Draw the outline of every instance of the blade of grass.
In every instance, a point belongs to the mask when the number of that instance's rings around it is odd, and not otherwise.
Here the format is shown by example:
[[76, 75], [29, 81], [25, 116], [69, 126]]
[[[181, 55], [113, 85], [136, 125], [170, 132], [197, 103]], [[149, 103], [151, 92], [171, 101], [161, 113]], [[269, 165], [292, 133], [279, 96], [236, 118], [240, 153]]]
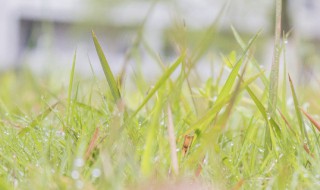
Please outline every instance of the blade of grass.
[[230, 91], [238, 75], [239, 71], [244, 59], [246, 56], [248, 51], [252, 45], [253, 44], [260, 33], [259, 31], [250, 41], [248, 45], [242, 54], [241, 58], [238, 60], [231, 72], [221, 90], [218, 97], [217, 98], [216, 103], [218, 103], [223, 99], [224, 99], [227, 94], [229, 94]]
[[99, 128], [98, 126], [95, 130], [93, 135], [91, 139], [88, 147], [87, 148], [85, 155], [85, 160], [89, 159], [93, 151], [96, 146], [96, 143], [98, 139], [99, 133]]
[[155, 148], [159, 123], [160, 116], [162, 112], [163, 101], [162, 100], [163, 96], [161, 92], [157, 94], [159, 94], [159, 98], [157, 98], [157, 101], [155, 106], [153, 112], [150, 125], [147, 130], [146, 137], [145, 145], [141, 160], [141, 171], [144, 177], [149, 177], [152, 172]]
[[67, 104], [68, 102], [67, 109], [67, 118], [71, 118], [68, 116], [70, 116], [71, 108], [71, 98], [73, 85], [74, 75], [75, 68], [76, 58], [77, 50], [75, 50], [73, 60], [72, 67], [69, 80], [68, 95]]
[[167, 109], [168, 119], [168, 126], [167, 130], [168, 132], [171, 156], [171, 162], [173, 170], [176, 176], [177, 175], [179, 174], [179, 168], [177, 154], [176, 149], [177, 151], [176, 140], [174, 130], [174, 126], [172, 112], [169, 104]]
[[133, 118], [144, 106], [157, 91], [165, 82], [171, 75], [181, 63], [185, 56], [185, 54], [182, 54], [175, 62], [162, 76], [157, 82], [154, 86], [150, 91], [146, 97], [141, 104], [131, 116]]
[[33, 128], [40, 122], [50, 113], [52, 112], [52, 110], [60, 103], [59, 101], [54, 104], [50, 106], [36, 117], [37, 118], [33, 119], [29, 125], [21, 130], [20, 130], [18, 134], [21, 136], [25, 134], [31, 130]]
[[[240, 35], [237, 31], [232, 25], [231, 27], [232, 31], [235, 38], [237, 42], [244, 51], [246, 47], [246, 46], [243, 40]], [[262, 70], [260, 66], [254, 58], [250, 61], [255, 66], [259, 72], [263, 71]], [[268, 80], [266, 76], [265, 75], [264, 73], [261, 77], [261, 79], [264, 85], [267, 85], [268, 84]]]
[[[275, 111], [277, 106], [278, 94], [278, 85], [280, 54], [281, 54], [280, 47], [281, 24], [281, 22], [282, 0], [276, 0], [276, 8], [275, 33], [274, 50], [269, 81], [270, 81], [269, 86], [268, 112], [270, 118], [274, 117]], [[269, 128], [266, 128], [265, 137], [265, 149], [267, 150], [272, 149], [272, 144], [270, 143], [272, 139]], [[269, 154], [266, 150], [265, 155]]]
[[282, 0], [276, 0], [276, 20], [274, 50], [274, 54], [272, 63], [270, 76], [269, 93], [269, 98], [268, 111], [271, 117], [272, 117], [275, 112], [277, 104], [278, 90], [279, 66], [281, 50], [280, 38], [281, 32], [281, 20], [282, 4]]
[[238, 75], [239, 71], [244, 59], [246, 56], [248, 51], [258, 36], [260, 32], [258, 32], [250, 41], [244, 52], [243, 52], [241, 57], [240, 57], [235, 65], [231, 71], [216, 100], [213, 107], [201, 118], [195, 123], [193, 125], [188, 131], [188, 132], [193, 131], [195, 127], [201, 130], [202, 132], [202, 129], [205, 125], [210, 123], [217, 113], [221, 110], [223, 106], [229, 102], [227, 98], [230, 98], [230, 93], [233, 86]]
[[299, 123], [301, 133], [304, 139], [302, 140], [307, 140], [309, 146], [310, 144], [309, 140], [306, 130], [305, 125], [303, 121], [302, 115], [299, 108], [299, 104], [295, 90], [293, 84], [292, 80], [289, 74], [288, 75], [289, 81], [292, 94], [294, 102], [295, 112], [296, 110], [296, 114], [298, 121], [298, 125]]
[[[205, 114], [202, 118], [199, 119], [194, 123], [192, 125], [184, 134], [189, 134], [196, 129], [203, 128], [199, 126], [201, 126], [208, 121], [208, 118], [211, 117], [215, 117], [219, 110], [221, 110], [224, 105], [227, 104], [232, 96], [232, 94], [230, 94], [222, 100], [218, 105], [216, 102], [210, 110], [209, 109], [210, 113]], [[242, 90], [247, 89], [248, 85], [255, 81], [263, 72], [257, 74], [245, 81], [242, 81], [242, 83], [239, 92], [244, 91]]]
[[302, 109], [300, 109], [304, 114], [310, 121], [317, 129], [319, 132], [320, 130], [320, 123], [315, 120], [312, 116]]
[[98, 40], [94, 32], [92, 30], [92, 36], [97, 53], [106, 78], [110, 88], [112, 94], [115, 102], [116, 103], [121, 99], [120, 90], [119, 92], [118, 86], [114, 77], [113, 73], [112, 73], [108, 62], [98, 41]]

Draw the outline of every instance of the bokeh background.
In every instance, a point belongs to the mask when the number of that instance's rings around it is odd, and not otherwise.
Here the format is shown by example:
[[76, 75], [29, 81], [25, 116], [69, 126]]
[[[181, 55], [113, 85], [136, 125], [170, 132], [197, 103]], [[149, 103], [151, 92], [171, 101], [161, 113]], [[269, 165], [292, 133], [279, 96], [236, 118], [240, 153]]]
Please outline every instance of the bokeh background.
[[[227, 54], [232, 50], [239, 50], [239, 46], [232, 34], [231, 25], [247, 40], [261, 29], [262, 33], [259, 39], [255, 56], [260, 64], [268, 70], [272, 61], [275, 1], [267, 0], [167, 0], [152, 1], [148, 0], [30, 0], [0, 0], [0, 70], [17, 69], [27, 67], [37, 73], [46, 73], [50, 72], [69, 73], [75, 49], [77, 49], [77, 71], [85, 75], [90, 75], [90, 64], [96, 73], [101, 73], [91, 36], [91, 29], [96, 32], [114, 72], [118, 73], [126, 62], [135, 62], [134, 59], [126, 60], [126, 56], [137, 40], [145, 44], [165, 62], [171, 62], [179, 54], [174, 40], [180, 35], [178, 28], [182, 26], [188, 35], [188, 46], [215, 22], [217, 20], [217, 38], [212, 45], [212, 51], [210, 55], [214, 61], [221, 62], [220, 53]], [[288, 33], [286, 57], [289, 71], [295, 80], [302, 84], [320, 84], [318, 75], [320, 58], [320, 0], [283, 0], [283, 30]], [[143, 68], [144, 72], [150, 77], [157, 73], [158, 68], [153, 64], [154, 60], [146, 52], [146, 48], [141, 48]], [[206, 77], [206, 65], [205, 61], [200, 67]]]

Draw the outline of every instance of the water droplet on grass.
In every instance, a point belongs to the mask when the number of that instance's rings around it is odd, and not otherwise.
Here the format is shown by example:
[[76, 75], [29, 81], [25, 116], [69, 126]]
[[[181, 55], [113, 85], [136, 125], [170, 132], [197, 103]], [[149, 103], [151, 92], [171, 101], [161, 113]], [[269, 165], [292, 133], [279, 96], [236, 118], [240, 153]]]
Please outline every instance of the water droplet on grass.
[[84, 185], [84, 184], [81, 180], [77, 180], [76, 182], [76, 186], [78, 189], [82, 189]]
[[96, 168], [94, 169], [93, 169], [92, 173], [92, 177], [96, 178], [100, 177], [101, 173], [101, 170], [97, 168]]
[[60, 130], [56, 131], [56, 136], [60, 137], [64, 137], [65, 136], [65, 132]]
[[79, 172], [77, 170], [73, 170], [71, 173], [71, 177], [74, 179], [78, 179], [80, 176]]
[[77, 167], [82, 167], [84, 164], [84, 160], [81, 158], [76, 158], [74, 162], [74, 166]]

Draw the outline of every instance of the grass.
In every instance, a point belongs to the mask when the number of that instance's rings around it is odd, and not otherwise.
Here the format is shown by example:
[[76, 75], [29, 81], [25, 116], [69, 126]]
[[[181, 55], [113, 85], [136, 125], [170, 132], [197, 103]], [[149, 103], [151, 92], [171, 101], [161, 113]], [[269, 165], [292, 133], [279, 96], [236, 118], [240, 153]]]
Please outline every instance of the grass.
[[[199, 36], [197, 50], [186, 46], [187, 37], [182, 34], [176, 42], [178, 47], [176, 59], [172, 64], [165, 64], [150, 48], [140, 35], [126, 59], [140, 60], [139, 47], [147, 50], [162, 69], [162, 75], [152, 84], [137, 70], [134, 75], [128, 77], [133, 83], [135, 90], [125, 87], [125, 67], [120, 74], [120, 81], [112, 71], [96, 35], [91, 34], [107, 81], [94, 76], [94, 79], [86, 80], [76, 75], [76, 53], [75, 53], [67, 87], [57, 84], [55, 77], [39, 78], [25, 69], [19, 73], [7, 72], [0, 76], [0, 189], [148, 189], [152, 186], [161, 189], [173, 188], [194, 189], [200, 188], [219, 189], [319, 189], [320, 169], [319, 119], [302, 107], [299, 90], [284, 68], [282, 87], [278, 92], [278, 66], [272, 66], [271, 77], [267, 77], [266, 72], [261, 69], [254, 55], [255, 45], [261, 36], [259, 32], [248, 41], [244, 41], [239, 33], [233, 27], [234, 41], [242, 51], [235, 52], [231, 49], [230, 54], [222, 55], [219, 66], [212, 65], [218, 72], [204, 82], [196, 66], [211, 50], [209, 45], [215, 42], [217, 22], [214, 22], [203, 37]], [[276, 49], [285, 52], [285, 45], [279, 38], [276, 43]], [[279, 65], [280, 53], [276, 51], [275, 60]], [[291, 90], [291, 95], [287, 94], [286, 87], [288, 83]], [[294, 100], [292, 104], [288, 103], [290, 99]]]

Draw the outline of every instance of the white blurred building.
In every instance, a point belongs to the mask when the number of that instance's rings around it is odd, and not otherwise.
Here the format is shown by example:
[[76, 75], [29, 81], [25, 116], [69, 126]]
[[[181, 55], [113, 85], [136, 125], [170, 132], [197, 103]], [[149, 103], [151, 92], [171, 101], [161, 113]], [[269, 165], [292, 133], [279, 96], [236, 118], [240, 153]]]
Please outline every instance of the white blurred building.
[[[0, 69], [26, 63], [31, 64], [36, 68], [41, 68], [51, 64], [59, 64], [63, 65], [70, 64], [74, 51], [78, 48], [78, 65], [82, 62], [88, 63], [88, 54], [90, 59], [96, 59], [91, 38], [91, 29], [97, 30], [98, 36], [105, 46], [105, 50], [111, 63], [115, 63], [114, 67], [119, 68], [125, 53], [131, 44], [138, 27], [143, 21], [152, 5], [152, 1], [115, 1], [104, 4], [103, 1], [81, 0], [0, 0]], [[162, 52], [164, 44], [163, 35], [164, 30], [174, 24], [175, 19], [183, 19], [188, 28], [204, 28], [211, 24], [227, 1], [223, 0], [177, 0], [173, 1], [158, 1], [148, 17], [144, 31], [144, 36], [156, 52]], [[272, 18], [273, 1], [267, 0], [231, 0], [226, 13], [221, 21], [222, 27], [229, 29], [231, 24], [243, 32], [254, 33], [261, 29], [265, 31], [270, 31]], [[320, 38], [320, 0], [292, 0], [290, 6], [295, 30], [300, 34], [312, 38]]]

